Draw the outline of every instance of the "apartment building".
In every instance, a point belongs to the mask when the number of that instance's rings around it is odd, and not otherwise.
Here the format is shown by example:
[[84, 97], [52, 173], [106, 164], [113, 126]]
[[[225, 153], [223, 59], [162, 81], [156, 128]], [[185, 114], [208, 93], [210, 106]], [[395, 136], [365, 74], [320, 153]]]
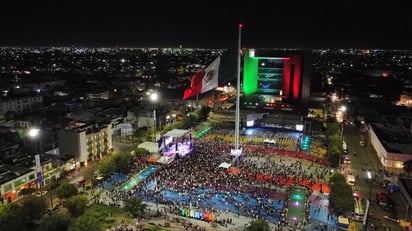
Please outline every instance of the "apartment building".
[[3, 115], [8, 112], [14, 112], [19, 114], [20, 113], [27, 111], [32, 111], [35, 109], [39, 109], [37, 108], [42, 107], [43, 100], [42, 96], [38, 95], [35, 96], [25, 97], [11, 99], [5, 99], [7, 100], [0, 99], [0, 115], [4, 116]]
[[60, 155], [66, 156], [74, 159], [77, 165], [85, 165], [88, 161], [93, 161], [100, 158], [104, 155], [108, 153], [113, 147], [111, 132], [112, 127], [112, 123], [93, 123], [81, 122], [75, 121], [77, 122], [71, 122], [66, 128], [59, 131], [58, 136], [60, 151]]

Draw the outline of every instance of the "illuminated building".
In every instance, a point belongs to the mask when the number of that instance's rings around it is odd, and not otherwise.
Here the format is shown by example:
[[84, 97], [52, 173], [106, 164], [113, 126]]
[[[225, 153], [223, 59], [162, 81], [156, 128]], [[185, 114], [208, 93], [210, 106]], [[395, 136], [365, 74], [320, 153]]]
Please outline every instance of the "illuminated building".
[[310, 89], [311, 55], [302, 52], [265, 50], [259, 50], [249, 49], [244, 51], [243, 91], [243, 94], [247, 97], [253, 95], [259, 96], [260, 100], [265, 103], [267, 107], [275, 107], [278, 105], [303, 105], [307, 103], [309, 97]]
[[35, 170], [31, 168], [13, 166], [9, 165], [2, 164], [4, 165], [0, 165], [0, 192], [1, 200], [5, 203], [10, 203], [20, 199], [23, 195], [19, 194], [21, 190], [29, 188], [37, 188], [37, 175]]
[[102, 158], [102, 156], [109, 153], [113, 146], [111, 133], [112, 134], [111, 130], [112, 126], [111, 123], [91, 123], [76, 121], [72, 121], [66, 128], [59, 131], [58, 134], [60, 153], [65, 156], [74, 157], [76, 165], [80, 165], [87, 164], [88, 161], [93, 161]]

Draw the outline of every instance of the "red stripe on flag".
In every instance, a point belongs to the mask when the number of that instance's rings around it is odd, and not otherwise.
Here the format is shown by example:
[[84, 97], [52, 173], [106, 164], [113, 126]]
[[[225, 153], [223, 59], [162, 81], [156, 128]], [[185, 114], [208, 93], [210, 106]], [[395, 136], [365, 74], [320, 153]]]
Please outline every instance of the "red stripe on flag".
[[185, 90], [184, 94], [183, 99], [187, 99], [191, 97], [195, 96], [202, 93], [202, 81], [205, 75], [205, 71], [200, 71], [192, 76], [191, 83], [191, 87]]

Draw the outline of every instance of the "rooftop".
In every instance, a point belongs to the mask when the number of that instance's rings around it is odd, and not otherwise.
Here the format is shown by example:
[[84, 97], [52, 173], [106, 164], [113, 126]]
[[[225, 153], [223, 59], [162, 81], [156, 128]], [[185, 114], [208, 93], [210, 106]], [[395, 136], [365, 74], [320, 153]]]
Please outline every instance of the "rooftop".
[[398, 153], [403, 154], [412, 154], [412, 133], [408, 129], [402, 128], [398, 126], [386, 123], [371, 123], [371, 126], [382, 144], [388, 152]]
[[1, 165], [0, 166], [0, 185], [5, 183], [16, 178], [20, 176], [28, 173], [34, 170], [24, 167], [20, 167], [9, 165], [3, 164]]

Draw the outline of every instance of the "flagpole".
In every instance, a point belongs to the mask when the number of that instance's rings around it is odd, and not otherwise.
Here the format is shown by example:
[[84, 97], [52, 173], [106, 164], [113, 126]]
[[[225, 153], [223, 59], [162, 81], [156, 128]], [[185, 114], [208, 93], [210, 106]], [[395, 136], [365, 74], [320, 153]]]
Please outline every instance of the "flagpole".
[[239, 132], [240, 114], [240, 90], [241, 86], [240, 81], [240, 64], [241, 60], [240, 56], [241, 42], [241, 33], [243, 25], [241, 24], [239, 24], [238, 33], [239, 34], [238, 39], [237, 59], [237, 85], [236, 104], [235, 124], [235, 150], [238, 151], [239, 149], [239, 136], [240, 130]]

